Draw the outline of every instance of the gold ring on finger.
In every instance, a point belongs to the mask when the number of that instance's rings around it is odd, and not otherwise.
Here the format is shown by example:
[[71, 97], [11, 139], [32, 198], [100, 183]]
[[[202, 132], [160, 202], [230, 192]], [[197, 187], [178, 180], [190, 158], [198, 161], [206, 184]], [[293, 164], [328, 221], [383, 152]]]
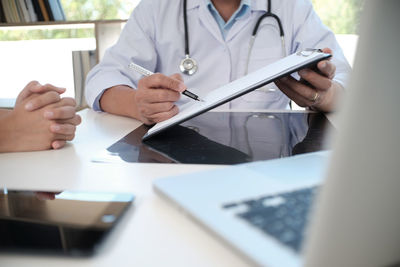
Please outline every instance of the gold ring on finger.
[[317, 92], [315, 92], [315, 94], [313, 98], [310, 100], [314, 103], [318, 101], [317, 100], [319, 99], [319, 93]]

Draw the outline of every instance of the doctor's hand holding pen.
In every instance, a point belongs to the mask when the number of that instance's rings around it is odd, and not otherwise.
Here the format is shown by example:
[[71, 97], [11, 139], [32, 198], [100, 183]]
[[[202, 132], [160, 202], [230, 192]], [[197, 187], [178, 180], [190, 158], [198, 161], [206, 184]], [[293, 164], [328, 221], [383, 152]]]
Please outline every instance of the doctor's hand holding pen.
[[[308, 107], [315, 110], [326, 112], [333, 111], [338, 98], [343, 91], [343, 87], [338, 83], [332, 80], [335, 76], [336, 66], [328, 60], [323, 60], [317, 64], [317, 70], [313, 69], [301, 69], [298, 73], [301, 78], [299, 82], [294, 78], [290, 76], [285, 77], [275, 81], [275, 83], [283, 93], [284, 93], [297, 104], [302, 107]], [[328, 48], [325, 48], [321, 50], [326, 53], [332, 54], [332, 50]]]
[[[179, 100], [182, 92], [186, 90], [186, 87], [179, 73], [169, 76], [158, 73], [156, 73], [139, 80], [137, 90], [133, 90], [129, 86], [123, 85], [117, 85], [106, 90], [100, 100], [100, 105], [103, 110], [110, 113], [131, 117], [139, 120], [148, 126], [170, 118], [177, 114], [179, 111], [178, 107], [173, 103]], [[117, 105], [114, 103], [120, 103]]]

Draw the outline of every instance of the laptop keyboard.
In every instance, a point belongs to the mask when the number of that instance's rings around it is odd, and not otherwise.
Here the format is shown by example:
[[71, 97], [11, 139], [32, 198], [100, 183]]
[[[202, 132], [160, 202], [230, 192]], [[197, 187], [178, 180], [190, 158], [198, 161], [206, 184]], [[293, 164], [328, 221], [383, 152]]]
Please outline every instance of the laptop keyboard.
[[300, 251], [303, 239], [308, 216], [314, 196], [318, 187], [313, 187], [272, 195], [264, 196], [239, 202], [223, 204], [223, 209], [230, 211], [237, 216], [269, 235], [272, 236], [284, 244], [288, 246], [297, 252]]

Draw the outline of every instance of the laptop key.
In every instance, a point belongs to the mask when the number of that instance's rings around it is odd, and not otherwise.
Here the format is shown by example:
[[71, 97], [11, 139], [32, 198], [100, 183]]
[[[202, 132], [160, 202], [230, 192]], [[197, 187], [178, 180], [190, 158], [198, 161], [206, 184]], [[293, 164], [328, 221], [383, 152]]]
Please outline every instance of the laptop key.
[[[238, 203], [232, 203], [224, 205], [223, 208], [229, 210], [236, 210], [236, 216], [244, 220], [253, 226], [259, 229], [266, 234], [268, 234], [297, 252], [300, 251], [305, 229], [307, 223], [307, 219], [311, 204], [315, 194], [317, 187], [312, 187], [283, 193], [270, 196], [264, 196], [253, 199], [248, 199]], [[247, 209], [238, 210], [237, 206], [247, 206]]]

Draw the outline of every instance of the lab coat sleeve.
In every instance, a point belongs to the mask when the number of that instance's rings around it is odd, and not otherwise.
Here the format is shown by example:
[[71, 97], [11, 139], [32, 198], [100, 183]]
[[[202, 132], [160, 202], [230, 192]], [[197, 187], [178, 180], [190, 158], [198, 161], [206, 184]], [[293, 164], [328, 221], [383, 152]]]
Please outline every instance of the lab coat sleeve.
[[333, 52], [332, 62], [336, 67], [336, 73], [334, 80], [340, 84], [341, 84], [345, 89], [348, 77], [351, 71], [351, 67], [344, 56], [343, 52], [338, 43], [333, 32], [323, 24], [321, 20], [314, 10], [310, 0], [295, 0], [291, 3], [294, 3], [294, 7], [291, 11], [295, 22], [291, 25], [292, 29], [290, 29], [293, 34], [291, 40], [291, 54], [306, 48], [330, 48]]
[[100, 111], [99, 100], [106, 89], [118, 85], [126, 85], [134, 89], [137, 88], [138, 81], [141, 77], [139, 74], [134, 72], [127, 67], [130, 62], [134, 62], [150, 70], [154, 70], [156, 66], [156, 61], [157, 57], [154, 45], [154, 25], [152, 1], [147, 1], [143, 0], [139, 4], [133, 11], [116, 44], [110, 48], [106, 50], [105, 54], [101, 62], [92, 69], [88, 74], [86, 81], [85, 93], [87, 102], [95, 111]]

